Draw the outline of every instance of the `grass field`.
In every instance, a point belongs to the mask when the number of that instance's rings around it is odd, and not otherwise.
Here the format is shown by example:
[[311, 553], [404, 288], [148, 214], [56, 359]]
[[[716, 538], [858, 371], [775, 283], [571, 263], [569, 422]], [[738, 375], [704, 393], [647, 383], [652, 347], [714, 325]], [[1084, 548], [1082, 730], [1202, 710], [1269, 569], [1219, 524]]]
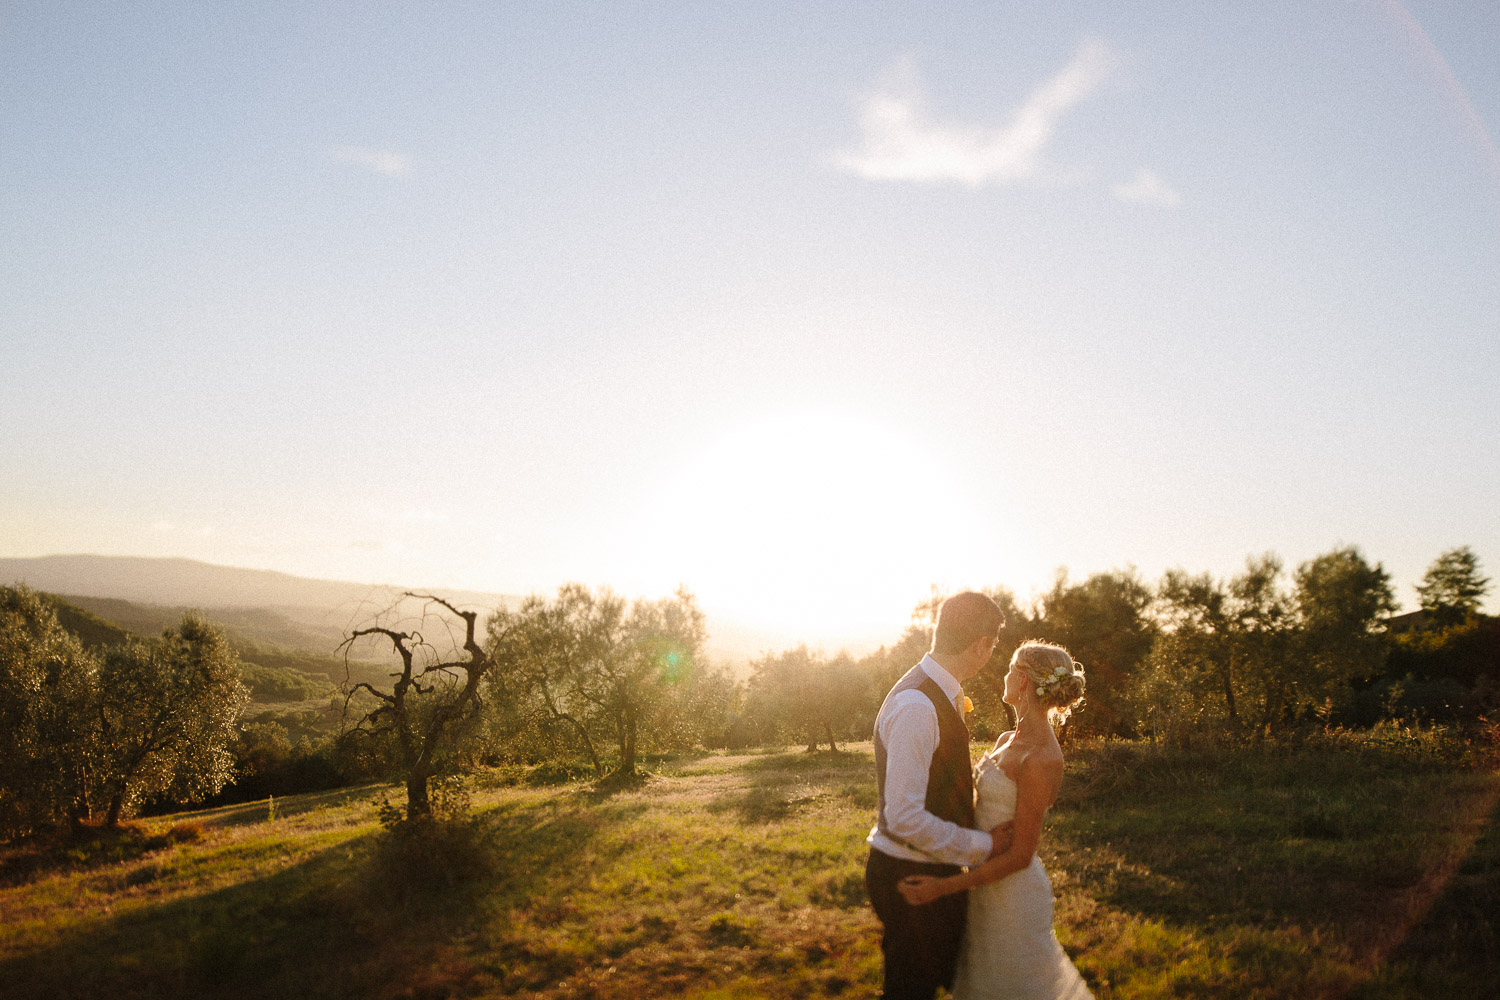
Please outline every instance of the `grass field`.
[[[139, 997], [759, 997], [872, 996], [879, 980], [878, 928], [863, 899], [863, 839], [874, 809], [873, 760], [867, 744], [842, 753], [717, 754], [653, 764], [657, 774], [638, 788], [610, 792], [579, 783], [536, 787], [497, 773], [475, 791], [479, 859], [450, 883], [426, 888], [401, 875], [381, 845], [376, 810], [384, 788], [346, 790], [160, 818], [138, 838], [70, 848], [9, 847], [0, 856], [0, 991], [6, 998]], [[1098, 997], [1465, 997], [1491, 995], [1497, 979], [1495, 928], [1500, 916], [1499, 776], [1440, 739], [1396, 734], [1380, 738], [1323, 738], [1299, 747], [1192, 754], [1119, 743], [1074, 748], [1062, 802], [1051, 813], [1042, 851], [1058, 895], [1058, 933]]]

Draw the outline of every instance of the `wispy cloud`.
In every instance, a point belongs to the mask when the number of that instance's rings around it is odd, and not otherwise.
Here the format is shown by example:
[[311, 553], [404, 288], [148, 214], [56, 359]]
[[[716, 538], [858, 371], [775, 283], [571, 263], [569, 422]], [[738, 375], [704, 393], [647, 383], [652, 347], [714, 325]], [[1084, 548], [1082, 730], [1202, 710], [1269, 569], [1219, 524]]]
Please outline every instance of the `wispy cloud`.
[[336, 146], [328, 150], [328, 157], [334, 161], [353, 165], [392, 177], [404, 176], [411, 171], [411, 163], [408, 157], [392, 151], [350, 146]]
[[1114, 57], [1101, 42], [1084, 43], [1064, 68], [1031, 92], [1004, 127], [981, 127], [934, 120], [927, 109], [913, 60], [906, 58], [898, 62], [884, 87], [865, 101], [860, 114], [864, 145], [856, 151], [839, 154], [835, 162], [841, 168], [870, 179], [922, 182], [958, 182], [974, 186], [1009, 183], [1039, 177], [1044, 171], [1043, 155], [1062, 116], [1096, 90], [1114, 66]]
[[1178, 207], [1182, 202], [1182, 196], [1155, 172], [1142, 166], [1130, 180], [1113, 185], [1111, 189], [1116, 198], [1122, 201], [1153, 207], [1168, 208]]

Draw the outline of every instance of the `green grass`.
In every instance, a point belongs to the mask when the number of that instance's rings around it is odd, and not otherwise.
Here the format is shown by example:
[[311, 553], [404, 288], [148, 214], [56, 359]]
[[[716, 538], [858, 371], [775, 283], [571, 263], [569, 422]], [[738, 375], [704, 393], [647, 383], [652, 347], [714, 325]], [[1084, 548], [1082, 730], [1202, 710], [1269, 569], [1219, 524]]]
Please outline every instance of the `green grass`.
[[[540, 785], [514, 779], [475, 791], [477, 844], [487, 862], [438, 889], [413, 888], [377, 847], [379, 787], [277, 799], [274, 820], [265, 802], [160, 818], [142, 838], [181, 822], [201, 824], [201, 839], [69, 854], [14, 848], [0, 854], [0, 965], [6, 997], [220, 997], [868, 997], [879, 988], [878, 928], [863, 899], [863, 839], [875, 805], [871, 755], [867, 745], [844, 753], [717, 754], [668, 762], [643, 786], [610, 790], [580, 782]], [[1492, 986], [1500, 839], [1492, 824], [1500, 779], [1435, 742], [1329, 738], [1297, 748], [1188, 754], [1117, 744], [1072, 747], [1064, 798], [1050, 816], [1043, 852], [1058, 894], [1058, 934], [1099, 997], [1416, 997], [1484, 995]]]
[[[1343, 997], [1385, 966], [1392, 950], [1406, 943], [1456, 864], [1471, 855], [1476, 837], [1493, 823], [1500, 778], [1486, 769], [1459, 768], [1441, 747], [1403, 747], [1334, 738], [1301, 748], [1214, 754], [1168, 754], [1117, 745], [1088, 748], [1077, 757], [1072, 795], [1052, 814], [1049, 845], [1043, 852], [1059, 893], [1059, 934], [1100, 996]], [[1476, 996], [1490, 988], [1483, 964], [1475, 955], [1454, 968]], [[1438, 957], [1430, 945], [1418, 946], [1412, 958], [1418, 965]]]

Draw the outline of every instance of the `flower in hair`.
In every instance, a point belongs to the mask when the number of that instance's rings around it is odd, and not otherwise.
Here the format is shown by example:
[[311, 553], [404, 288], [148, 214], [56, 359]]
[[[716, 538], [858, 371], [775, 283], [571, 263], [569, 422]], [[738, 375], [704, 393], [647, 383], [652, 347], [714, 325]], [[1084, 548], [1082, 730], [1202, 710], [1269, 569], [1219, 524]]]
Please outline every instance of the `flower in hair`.
[[1037, 696], [1050, 699], [1056, 686], [1070, 678], [1074, 672], [1072, 668], [1059, 665], [1053, 669], [1050, 673], [1039, 682], [1035, 690]]

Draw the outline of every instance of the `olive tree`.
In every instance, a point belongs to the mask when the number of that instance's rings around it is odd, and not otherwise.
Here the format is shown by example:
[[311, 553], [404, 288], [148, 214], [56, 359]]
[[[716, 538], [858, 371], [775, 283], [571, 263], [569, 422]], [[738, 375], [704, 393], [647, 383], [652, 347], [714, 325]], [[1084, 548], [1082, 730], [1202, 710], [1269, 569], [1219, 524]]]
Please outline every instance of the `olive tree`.
[[164, 795], [189, 802], [218, 791], [233, 777], [235, 723], [248, 698], [237, 658], [221, 631], [190, 612], [178, 628], [166, 630], [158, 641], [135, 640], [105, 650], [97, 676], [95, 751], [93, 759], [106, 808], [106, 824], [115, 826], [123, 814], [143, 799]]
[[592, 704], [613, 734], [619, 756], [619, 774], [629, 777], [635, 774], [642, 733], [653, 739], [672, 735], [678, 724], [678, 696], [691, 684], [706, 635], [704, 616], [692, 595], [684, 589], [665, 599], [634, 601], [613, 637], [610, 654], [599, 661], [596, 670], [588, 674], [579, 690], [584, 700]]
[[563, 743], [572, 742], [588, 756], [596, 777], [603, 777], [604, 767], [595, 737], [596, 727], [592, 725], [593, 703], [582, 696], [588, 674], [613, 652], [611, 645], [619, 630], [625, 613], [625, 601], [605, 591], [596, 596], [580, 584], [568, 584], [561, 587], [554, 601], [532, 594], [513, 610], [499, 609], [488, 623], [488, 646], [497, 668], [491, 684], [504, 684], [513, 696], [505, 700], [511, 705], [531, 701], [542, 720], [563, 732]]
[[489, 623], [488, 647], [498, 666], [494, 683], [506, 685], [508, 698], [535, 700], [545, 718], [565, 732], [589, 757], [597, 774], [604, 774], [603, 746], [614, 745], [620, 776], [634, 776], [643, 744], [666, 746], [691, 742], [698, 728], [692, 714], [699, 702], [690, 697], [702, 672], [698, 660], [705, 637], [704, 617], [692, 595], [683, 589], [665, 599], [629, 601], [605, 588], [596, 592], [577, 583], [564, 585], [552, 601], [534, 595], [513, 611], [499, 610]]
[[85, 651], [78, 639], [60, 625], [53, 608], [31, 589], [21, 587], [0, 587], [0, 836], [27, 834], [56, 825], [64, 820], [76, 822], [89, 811], [89, 766], [92, 744], [89, 722], [98, 666], [96, 658]]
[[752, 663], [747, 696], [747, 712], [759, 722], [763, 731], [781, 731], [806, 744], [807, 753], [815, 752], [823, 740], [836, 752], [838, 735], [848, 736], [865, 717], [867, 683], [864, 674], [845, 652], [831, 658], [801, 646], [776, 654], [767, 654]]

